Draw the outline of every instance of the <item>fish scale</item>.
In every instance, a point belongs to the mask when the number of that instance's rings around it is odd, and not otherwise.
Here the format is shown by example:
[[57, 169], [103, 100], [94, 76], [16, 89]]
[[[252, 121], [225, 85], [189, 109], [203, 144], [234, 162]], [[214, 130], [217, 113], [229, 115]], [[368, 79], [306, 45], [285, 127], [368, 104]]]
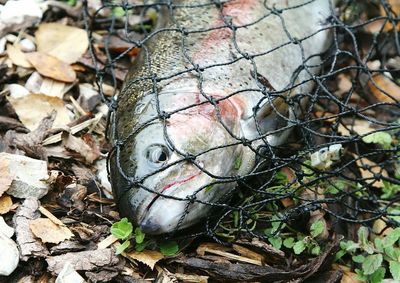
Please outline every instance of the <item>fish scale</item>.
[[288, 101], [296, 95], [306, 95], [312, 92], [314, 75], [319, 71], [320, 56], [331, 43], [327, 21], [331, 13], [331, 4], [329, 0], [304, 1], [300, 0], [286, 1], [234, 0], [221, 3], [214, 1], [175, 1], [159, 3], [160, 10], [158, 23], [153, 33], [144, 43], [125, 80], [114, 116], [113, 138], [117, 149], [110, 154], [110, 168], [113, 191], [122, 214], [127, 216], [147, 233], [159, 234], [189, 227], [209, 215], [214, 203], [223, 203], [235, 188], [237, 176], [244, 176], [250, 173], [255, 166], [257, 148], [264, 145], [277, 146], [284, 142], [297, 120], [300, 106], [293, 102], [290, 107]]

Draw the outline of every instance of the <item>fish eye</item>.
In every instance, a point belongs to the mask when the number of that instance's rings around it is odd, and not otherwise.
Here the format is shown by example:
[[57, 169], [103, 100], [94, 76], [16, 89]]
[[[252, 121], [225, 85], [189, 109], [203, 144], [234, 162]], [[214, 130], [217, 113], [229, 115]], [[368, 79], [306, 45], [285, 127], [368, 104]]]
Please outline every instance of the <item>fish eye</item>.
[[160, 164], [164, 163], [168, 160], [169, 156], [169, 151], [167, 147], [163, 145], [159, 144], [153, 144], [148, 147], [146, 151], [146, 158], [151, 162], [156, 164]]

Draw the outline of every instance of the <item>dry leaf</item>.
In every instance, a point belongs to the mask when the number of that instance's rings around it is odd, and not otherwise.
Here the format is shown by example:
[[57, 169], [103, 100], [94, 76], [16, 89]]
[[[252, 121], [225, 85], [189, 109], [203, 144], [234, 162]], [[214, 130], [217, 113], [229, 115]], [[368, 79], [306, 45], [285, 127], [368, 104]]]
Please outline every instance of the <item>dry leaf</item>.
[[157, 251], [147, 250], [145, 250], [141, 252], [132, 251], [134, 252], [125, 253], [124, 256], [132, 260], [136, 260], [145, 264], [151, 268], [153, 270], [156, 263], [160, 260], [164, 258], [163, 254]]
[[368, 81], [368, 86], [370, 90], [374, 96], [377, 101], [379, 102], [398, 103], [400, 100], [400, 87], [390, 79], [387, 77], [381, 74], [376, 74], [378, 75], [373, 76], [372, 80]]
[[33, 67], [31, 63], [26, 59], [25, 55], [19, 48], [14, 46], [10, 44], [8, 44], [7, 47], [7, 54], [10, 59], [14, 65], [15, 65], [26, 68], [31, 68]]
[[354, 120], [353, 125], [347, 125], [347, 127], [346, 127], [341, 124], [339, 124], [338, 131], [344, 136], [350, 136], [352, 135], [349, 130], [351, 130], [360, 136], [365, 135], [374, 131], [376, 131], [376, 129], [371, 128], [372, 123], [366, 120], [363, 120], [358, 119]]
[[73, 234], [68, 228], [64, 226], [56, 225], [54, 222], [47, 218], [39, 218], [31, 221], [29, 226], [33, 234], [37, 237], [41, 239], [43, 243], [53, 243], [57, 244], [63, 241], [72, 238]]
[[[400, 0], [389, 0], [387, 1], [390, 6], [390, 10], [391, 10], [397, 15], [399, 15], [400, 13]], [[388, 16], [385, 10], [383, 5], [380, 5], [380, 12], [381, 16], [386, 17]], [[389, 23], [386, 23], [384, 30], [386, 32], [390, 31], [393, 27], [392, 23], [388, 22]], [[400, 24], [398, 24], [397, 27], [398, 30], [400, 25]]]
[[374, 221], [373, 226], [373, 233], [370, 234], [372, 240], [377, 237], [382, 238], [385, 236], [386, 236], [394, 230], [393, 228], [388, 226], [388, 225], [385, 221], [381, 219], [378, 219]]
[[85, 30], [74, 27], [72, 27], [57, 23], [42, 23], [35, 34], [37, 43], [38, 51], [51, 55], [68, 64], [74, 63], [84, 54], [88, 47], [89, 43], [87, 34]]
[[38, 52], [33, 52], [25, 54], [27, 59], [41, 75], [57, 80], [64, 82], [74, 82], [76, 78], [76, 74], [72, 67], [66, 63], [53, 56], [44, 53]]
[[14, 178], [14, 176], [10, 173], [9, 168], [9, 160], [5, 159], [1, 159], [0, 166], [0, 196], [2, 196], [4, 192], [6, 192], [9, 188]]
[[83, 139], [75, 137], [67, 132], [63, 132], [62, 135], [62, 140], [63, 144], [66, 148], [74, 151], [78, 153], [90, 164], [100, 156], [100, 152], [98, 148], [95, 144], [90, 145], [86, 143]]
[[10, 211], [13, 205], [13, 204], [12, 200], [10, 196], [6, 194], [5, 194], [0, 197], [0, 214], [4, 214]]
[[[361, 173], [361, 175], [365, 182], [379, 188], [383, 188], [384, 186], [382, 179], [377, 179], [375, 178], [375, 174], [379, 174], [383, 176], [388, 177], [388, 175], [387, 171], [380, 166], [373, 162], [367, 158], [361, 157], [363, 158], [358, 158], [358, 156], [354, 154], [354, 159], [355, 157], [357, 166]], [[364, 166], [369, 169], [363, 169]]]
[[61, 128], [66, 126], [70, 121], [67, 108], [66, 109], [62, 100], [56, 97], [51, 97], [41, 94], [30, 94], [30, 95], [17, 99], [8, 99], [14, 108], [19, 118], [26, 127], [32, 131], [36, 129], [43, 118], [47, 117], [53, 110], [56, 110], [57, 114], [56, 118], [53, 125], [53, 128]]
[[343, 272], [343, 276], [340, 282], [341, 283], [362, 283], [363, 281], [358, 280], [358, 275], [350, 270], [351, 269], [347, 267], [342, 265], [334, 264], [333, 267], [334, 270], [340, 270]]
[[337, 78], [338, 82], [338, 90], [334, 93], [337, 95], [341, 95], [350, 91], [353, 85], [349, 77], [344, 74], [339, 74]]

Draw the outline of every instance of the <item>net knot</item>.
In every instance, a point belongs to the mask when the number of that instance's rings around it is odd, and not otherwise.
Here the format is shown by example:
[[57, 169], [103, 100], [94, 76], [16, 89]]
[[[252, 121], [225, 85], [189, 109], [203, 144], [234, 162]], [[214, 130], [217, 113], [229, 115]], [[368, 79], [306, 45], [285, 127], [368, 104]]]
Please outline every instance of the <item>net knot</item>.
[[162, 110], [159, 114], [159, 118], [163, 120], [166, 120], [170, 118], [171, 116], [171, 114], [167, 112], [163, 111]]
[[193, 194], [188, 196], [187, 195], [187, 199], [191, 205], [192, 204], [195, 203], [197, 199], [196, 197], [197, 196]]
[[240, 140], [243, 146], [244, 145], [245, 146], [249, 146], [251, 144], [249, 140], [244, 137], [243, 136]]
[[124, 145], [124, 141], [120, 140], [116, 140], [115, 142], [115, 146], [120, 147]]
[[185, 160], [187, 161], [194, 162], [196, 160], [196, 156], [192, 154], [189, 153], [185, 155]]

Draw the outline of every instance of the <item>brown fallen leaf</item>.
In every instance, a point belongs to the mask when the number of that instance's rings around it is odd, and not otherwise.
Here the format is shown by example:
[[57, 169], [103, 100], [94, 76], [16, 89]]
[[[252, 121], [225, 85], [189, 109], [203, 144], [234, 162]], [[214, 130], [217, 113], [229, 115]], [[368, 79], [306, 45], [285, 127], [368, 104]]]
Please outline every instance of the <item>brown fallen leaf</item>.
[[40, 74], [47, 77], [64, 82], [70, 83], [75, 81], [76, 77], [76, 73], [71, 66], [55, 57], [44, 53], [38, 52], [26, 53], [25, 56], [27, 59]]
[[358, 275], [350, 270], [350, 268], [346, 266], [335, 264], [333, 266], [334, 271], [335, 270], [340, 270], [343, 272], [343, 276], [341, 280], [341, 283], [359, 283], [364, 282], [357, 279]]
[[51, 55], [68, 64], [75, 63], [86, 51], [89, 45], [88, 36], [86, 30], [57, 23], [42, 23], [35, 34], [38, 51]]
[[400, 87], [389, 78], [384, 75], [380, 74], [379, 74], [372, 76], [372, 80], [368, 81], [368, 86], [375, 99], [379, 102], [398, 103], [400, 100]]
[[7, 46], [7, 54], [10, 59], [14, 65], [15, 65], [26, 68], [31, 68], [33, 67], [31, 63], [29, 62], [25, 56], [25, 54], [19, 49], [20, 48], [13, 45], [9, 44]]
[[54, 222], [47, 218], [37, 218], [39, 219], [32, 220], [29, 225], [30, 229], [35, 236], [41, 239], [43, 243], [52, 243], [57, 244], [63, 241], [72, 238], [73, 234], [67, 227], [58, 225], [54, 223]]
[[381, 175], [387, 177], [388, 177], [388, 174], [386, 170], [377, 164], [367, 158], [363, 157], [359, 158], [356, 154], [353, 155], [356, 160], [356, 162], [357, 166], [360, 171], [361, 175], [365, 182], [379, 188], [383, 188], [384, 186], [382, 179], [376, 179], [375, 175]]
[[28, 96], [16, 99], [8, 99], [14, 108], [19, 118], [22, 122], [28, 129], [32, 131], [36, 129], [40, 124], [43, 118], [47, 117], [54, 109], [57, 113], [56, 118], [53, 125], [54, 128], [62, 128], [70, 122], [70, 119], [68, 114], [68, 110], [66, 109], [63, 101], [57, 97], [51, 97], [41, 94], [30, 94]]
[[90, 164], [100, 156], [100, 152], [98, 148], [94, 143], [90, 144], [86, 143], [83, 139], [79, 138], [76, 137], [67, 132], [63, 132], [62, 135], [62, 143], [66, 148], [76, 152], [78, 153]]
[[132, 251], [134, 252], [124, 253], [123, 255], [130, 260], [136, 260], [147, 265], [148, 266], [153, 270], [155, 266], [156, 263], [160, 260], [164, 258], [164, 255], [157, 251], [147, 250], [145, 250], [141, 252]]
[[393, 228], [388, 226], [388, 225], [385, 221], [381, 219], [378, 219], [374, 221], [372, 229], [373, 232], [370, 236], [373, 241], [376, 237], [382, 238], [385, 236], [386, 236], [394, 230]]
[[[13, 205], [13, 204], [12, 200], [10, 196], [6, 194], [5, 194], [0, 197], [0, 214], [4, 214], [10, 211]], [[1, 183], [1, 179], [0, 181]]]
[[4, 160], [2, 159], [0, 163], [0, 196], [2, 196], [4, 192], [6, 192], [9, 188], [14, 178], [13, 173], [12, 175], [9, 169], [9, 160], [5, 159]]
[[377, 130], [371, 127], [373, 125], [370, 121], [358, 119], [357, 119], [351, 124], [353, 125], [347, 125], [347, 127], [346, 127], [341, 123], [339, 124], [338, 131], [344, 136], [350, 136], [353, 134], [348, 130], [350, 130], [361, 136], [361, 135], [365, 135], [374, 131], [376, 131]]
[[[396, 16], [400, 14], [400, 1], [398, 0], [388, 0], [388, 7], [390, 7], [390, 10], [394, 12]], [[387, 22], [384, 28], [384, 31], [387, 32], [393, 29], [393, 25], [391, 22]], [[379, 7], [381, 16], [386, 17], [388, 16], [385, 10], [383, 5], [380, 5]], [[397, 31], [399, 28], [400, 24], [397, 24]], [[393, 17], [393, 14], [392, 15]]]

